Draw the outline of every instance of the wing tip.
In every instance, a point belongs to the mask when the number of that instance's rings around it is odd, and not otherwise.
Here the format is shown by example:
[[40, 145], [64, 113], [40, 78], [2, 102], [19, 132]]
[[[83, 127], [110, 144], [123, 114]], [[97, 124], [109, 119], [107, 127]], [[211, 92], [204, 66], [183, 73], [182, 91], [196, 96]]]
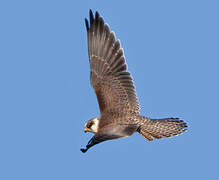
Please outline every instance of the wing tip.
[[89, 30], [93, 23], [96, 22], [97, 23], [99, 21], [103, 22], [104, 25], [104, 20], [103, 19], [100, 15], [98, 11], [95, 12], [95, 15], [91, 9], [89, 9], [89, 13], [90, 27], [89, 26], [89, 22], [87, 18], [85, 18], [86, 27], [89, 27], [87, 29]]
[[97, 10], [95, 13], [95, 19], [98, 19], [100, 16]]
[[94, 21], [94, 18], [92, 10], [90, 8], [89, 13], [90, 19], [90, 23], [91, 25]]
[[85, 23], [87, 31], [89, 30], [89, 23], [87, 18], [85, 18]]

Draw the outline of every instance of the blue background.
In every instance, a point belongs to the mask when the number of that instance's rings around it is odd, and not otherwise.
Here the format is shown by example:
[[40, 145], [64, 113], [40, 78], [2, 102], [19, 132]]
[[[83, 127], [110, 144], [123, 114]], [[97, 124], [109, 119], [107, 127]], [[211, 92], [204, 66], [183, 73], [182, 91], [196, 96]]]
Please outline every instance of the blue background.
[[[0, 1], [0, 172], [0, 180], [12, 179], [32, 180], [63, 179], [162, 179], [174, 180], [189, 179], [218, 179], [218, 134], [219, 122], [218, 118], [219, 104], [219, 44], [218, 1], [187, 0], [181, 1], [170, 0], [150, 1], [116, 1], [112, 0], [104, 1], [38, 1], [8, 1]], [[189, 126], [189, 131], [182, 135], [177, 137], [149, 142], [143, 139], [138, 133], [131, 137], [102, 143], [89, 150], [86, 154], [81, 153], [79, 149], [85, 146], [92, 135], [83, 133], [84, 122], [93, 117], [99, 116], [99, 112], [97, 100], [89, 81], [89, 66], [87, 48], [87, 37], [84, 19], [88, 14], [90, 7], [93, 11], [98, 10], [121, 41], [130, 71], [134, 79], [141, 106], [141, 114], [147, 116], [155, 118], [170, 117], [179, 117], [185, 120]]]

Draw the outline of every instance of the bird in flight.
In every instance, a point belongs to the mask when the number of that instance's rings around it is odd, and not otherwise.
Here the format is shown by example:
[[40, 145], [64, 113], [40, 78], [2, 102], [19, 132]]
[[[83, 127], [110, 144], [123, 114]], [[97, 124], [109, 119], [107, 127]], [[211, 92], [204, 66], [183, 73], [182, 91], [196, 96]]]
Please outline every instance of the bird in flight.
[[103, 19], [97, 11], [94, 16], [91, 9], [89, 13], [90, 17], [90, 22], [85, 18], [85, 23], [87, 31], [88, 41], [88, 48], [90, 67], [90, 80], [96, 94], [98, 100], [100, 112], [100, 117], [92, 118], [85, 124], [84, 131], [94, 133], [94, 136], [89, 141], [85, 148], [80, 149], [84, 153], [93, 146], [104, 141], [116, 139], [131, 136], [136, 132], [140, 133], [143, 137], [149, 141], [166, 137], [171, 137], [185, 132], [187, 127], [186, 123], [178, 118], [172, 118], [154, 119], [147, 117], [141, 116], [139, 111], [140, 109], [139, 103], [134, 84], [131, 75], [127, 70], [126, 60], [119, 40], [115, 36], [114, 32], [110, 31], [109, 26], [105, 24]]

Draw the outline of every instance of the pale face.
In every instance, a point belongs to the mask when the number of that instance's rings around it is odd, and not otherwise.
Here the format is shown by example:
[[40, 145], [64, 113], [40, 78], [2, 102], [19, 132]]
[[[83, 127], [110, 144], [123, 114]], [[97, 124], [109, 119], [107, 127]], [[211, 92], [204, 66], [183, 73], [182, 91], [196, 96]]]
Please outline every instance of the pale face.
[[84, 132], [85, 131], [86, 132], [90, 132], [95, 134], [96, 133], [98, 132], [99, 118], [94, 118], [90, 120], [85, 124]]

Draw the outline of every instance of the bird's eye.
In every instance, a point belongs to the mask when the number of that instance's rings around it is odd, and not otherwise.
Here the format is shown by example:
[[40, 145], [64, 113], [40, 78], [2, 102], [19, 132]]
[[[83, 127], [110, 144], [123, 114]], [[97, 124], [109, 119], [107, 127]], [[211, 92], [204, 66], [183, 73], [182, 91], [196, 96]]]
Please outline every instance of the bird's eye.
[[94, 123], [89, 123], [87, 127], [87, 128], [91, 128], [91, 127], [93, 124]]

